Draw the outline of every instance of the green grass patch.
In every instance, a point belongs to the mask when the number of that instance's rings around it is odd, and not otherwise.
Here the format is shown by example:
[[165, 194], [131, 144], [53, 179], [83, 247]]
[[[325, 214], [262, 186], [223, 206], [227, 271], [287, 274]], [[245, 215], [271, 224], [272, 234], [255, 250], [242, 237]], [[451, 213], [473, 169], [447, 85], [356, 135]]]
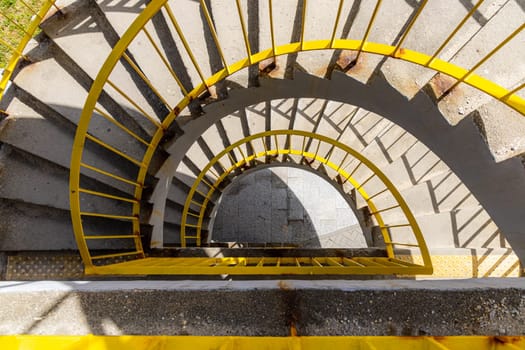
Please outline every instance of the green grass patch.
[[[38, 11], [46, 0], [23, 0], [31, 9], [24, 5], [20, 0], [0, 0], [0, 38], [11, 46], [17, 48], [21, 40], [25, 34], [22, 28], [27, 28], [33, 15], [33, 10]], [[0, 43], [0, 68], [4, 68], [8, 63], [11, 58], [13, 53], [7, 46]]]

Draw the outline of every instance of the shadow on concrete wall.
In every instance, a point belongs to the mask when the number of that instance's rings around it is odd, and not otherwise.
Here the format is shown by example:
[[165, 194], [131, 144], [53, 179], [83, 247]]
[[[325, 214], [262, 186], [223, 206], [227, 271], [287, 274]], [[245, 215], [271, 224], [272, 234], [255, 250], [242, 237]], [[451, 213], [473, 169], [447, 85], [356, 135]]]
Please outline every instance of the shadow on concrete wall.
[[212, 241], [228, 242], [269, 243], [276, 245], [290, 245], [302, 247], [321, 247], [326, 248], [345, 247], [360, 248], [368, 246], [356, 216], [345, 198], [329, 183], [319, 176], [308, 171], [286, 166], [274, 166], [255, 170], [237, 178], [225, 191], [217, 208], [211, 236]]

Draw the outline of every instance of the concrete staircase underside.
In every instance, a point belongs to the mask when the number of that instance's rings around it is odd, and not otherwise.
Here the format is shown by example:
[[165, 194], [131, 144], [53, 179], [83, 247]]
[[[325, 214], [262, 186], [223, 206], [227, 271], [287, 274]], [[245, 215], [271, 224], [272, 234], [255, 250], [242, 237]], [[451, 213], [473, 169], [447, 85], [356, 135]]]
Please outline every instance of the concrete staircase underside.
[[[525, 261], [524, 215], [525, 201], [525, 173], [520, 156], [524, 148], [525, 122], [522, 115], [468, 85], [461, 85], [444, 94], [455, 80], [401, 60], [363, 52], [354, 66], [355, 50], [320, 50], [273, 57], [220, 81], [181, 111], [179, 116], [167, 128], [147, 167], [138, 215], [134, 206], [135, 187], [83, 167], [78, 186], [113, 196], [108, 198], [86, 193], [78, 196], [82, 212], [114, 214], [118, 218], [82, 216], [80, 221], [86, 235], [136, 235], [140, 228], [142, 244], [154, 254], [163, 254], [164, 247], [181, 245], [180, 234], [186, 199], [195, 180], [213, 157], [237, 141], [262, 132], [299, 130], [331, 138], [351, 147], [378, 166], [395, 185], [413, 213], [434, 258], [437, 277], [507, 276], [521, 275], [520, 261]], [[138, 1], [117, 5], [106, 1], [85, 0], [60, 3], [61, 13], [50, 14], [27, 55], [32, 62], [22, 62], [0, 106], [8, 115], [0, 121], [0, 250], [4, 253], [7, 276], [16, 268], [18, 251], [35, 251], [46, 255], [44, 265], [63, 250], [74, 251], [77, 247], [72, 230], [69, 179], [72, 146], [87, 96], [105, 61], [133, 21], [149, 2]], [[223, 68], [222, 55], [231, 63], [246, 56], [241, 27], [230, 19], [235, 3], [206, 2], [223, 52], [217, 52], [203, 9], [194, 1], [169, 1], [203, 72], [199, 72], [172, 25], [167, 7], [152, 19], [127, 48], [126, 59], [119, 60], [110, 75], [112, 83], [125, 89], [127, 97], [105, 84], [88, 130], [93, 137], [116, 148], [117, 152], [90, 140], [83, 145], [82, 160], [121, 178], [136, 179], [142, 169], [128, 159], [142, 159], [147, 144], [172, 106], [183, 97], [179, 87], [148, 43], [155, 43], [188, 91], [201, 83], [202, 74], [207, 77]], [[524, 7], [520, 1], [486, 1], [440, 56], [460, 66], [472, 67], [518, 26], [525, 22]], [[332, 35], [326, 24], [334, 20], [337, 7], [327, 1], [314, 2], [303, 13], [303, 2], [292, 1], [275, 3], [275, 45], [301, 40], [301, 16], [306, 16], [305, 41], [325, 39]], [[339, 181], [333, 172], [317, 164], [278, 156], [250, 166], [250, 172], [273, 166], [304, 168], [327, 179], [356, 215], [366, 246], [385, 248], [379, 223], [355, 188]], [[470, 8], [459, 2], [430, 1], [404, 45], [420, 52], [434, 51]], [[523, 84], [525, 48], [521, 34], [483, 67], [492, 80], [511, 89]], [[384, 3], [368, 40], [395, 46], [418, 9], [409, 2]], [[272, 47], [268, 2], [242, 2], [241, 10], [248, 22], [248, 36], [254, 50]], [[375, 4], [348, 1], [341, 9], [343, 16], [335, 32], [343, 38], [362, 38]], [[218, 193], [242, 178], [244, 168], [228, 178], [229, 183], [214, 195], [203, 220], [204, 235], [210, 240], [221, 201], [234, 200]], [[136, 241], [119, 239], [89, 241], [94, 251], [124, 252], [136, 248]], [[393, 224], [403, 223], [399, 211], [384, 212], [384, 218]], [[219, 224], [226, 228], [246, 219], [232, 214]], [[376, 197], [380, 209], [394, 205], [389, 197]], [[381, 188], [373, 180], [365, 188], [373, 194]], [[335, 202], [322, 205], [328, 214], [337, 210]], [[355, 177], [364, 182], [368, 174], [357, 170]], [[304, 237], [293, 237], [285, 243], [304, 241]], [[262, 243], [275, 244], [284, 242], [271, 238]], [[308, 143], [307, 150], [314, 152], [316, 143]], [[453, 259], [461, 272], [448, 266]], [[141, 117], [141, 113], [153, 116], [149, 121]], [[115, 202], [115, 196], [132, 200]], [[316, 5], [326, 11], [314, 11]], [[166, 104], [157, 95], [166, 96]]]

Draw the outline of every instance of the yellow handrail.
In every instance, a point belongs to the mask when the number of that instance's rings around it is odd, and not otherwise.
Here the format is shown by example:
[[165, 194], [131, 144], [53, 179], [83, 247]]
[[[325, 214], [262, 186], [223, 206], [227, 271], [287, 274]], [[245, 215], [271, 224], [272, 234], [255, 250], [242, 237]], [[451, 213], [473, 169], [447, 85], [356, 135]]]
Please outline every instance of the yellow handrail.
[[[11, 54], [11, 56], [6, 67], [5, 67], [0, 80], [0, 101], [1, 101], [14, 71], [18, 63], [22, 58], [26, 58], [23, 53], [27, 45], [35, 34], [40, 24], [52, 6], [58, 9], [55, 4], [55, 0], [44, 0], [42, 5], [38, 11], [33, 8], [23, 1], [19, 0], [31, 13], [32, 17], [27, 25], [17, 22], [16, 26], [23, 29], [24, 34], [16, 46], [10, 45], [4, 40], [0, 41], [0, 45], [5, 46]], [[10, 18], [5, 11], [0, 10], [1, 17]], [[9, 19], [9, 21], [16, 21], [13, 19]]]
[[[401, 60], [423, 66], [447, 75], [484, 92], [525, 116], [525, 99], [517, 94], [523, 88], [523, 84], [516, 89], [510, 90], [474, 73], [472, 69], [467, 69], [436, 57], [441, 49], [431, 55], [401, 47], [410, 30], [414, 25], [423, 9], [425, 2], [421, 4], [406, 30], [401, 36], [401, 42], [395, 46], [385, 43], [369, 42], [368, 37], [380, 12], [381, 0], [377, 1], [363, 38], [359, 40], [337, 38], [333, 35], [337, 29], [336, 23], [328, 23], [328, 28], [333, 28], [332, 37], [323, 40], [293, 42], [276, 46], [275, 39], [276, 32], [279, 28], [274, 25], [272, 16], [276, 3], [268, 0], [270, 16], [269, 21], [272, 39], [270, 48], [255, 52], [248, 39], [248, 33], [241, 3], [237, 0], [237, 12], [230, 12], [238, 17], [243, 36], [242, 49], [246, 51], [245, 57], [213, 73], [208, 77], [204, 76], [198, 60], [177, 21], [175, 12], [167, 5], [167, 0], [153, 0], [145, 7], [115, 46], [100, 70], [89, 94], [78, 125], [72, 152], [70, 185], [71, 212], [75, 235], [82, 257], [87, 268], [94, 268], [86, 242], [82, 225], [79, 186], [81, 168], [85, 168], [82, 158], [84, 144], [87, 137], [91, 118], [101, 92], [108, 86], [118, 91], [133, 105], [138, 103], [126, 97], [124, 91], [110, 81], [110, 76], [116, 64], [122, 59], [125, 52], [141, 31], [147, 34], [146, 26], [159, 11], [166, 11], [201, 81], [190, 91], [183, 90], [184, 94], [176, 106], [171, 109], [168, 115], [158, 117], [159, 122], [154, 117], [149, 115], [139, 106], [136, 108], [158, 127], [144, 153], [135, 179], [131, 182], [136, 184], [133, 197], [139, 202], [133, 204], [131, 216], [140, 217], [140, 207], [146, 175], [153, 156], [165, 134], [179, 114], [193, 101], [197, 99], [212, 86], [241, 70], [270, 58], [280, 55], [296, 54], [303, 51], [324, 50], [349, 50], [356, 51], [358, 55], [362, 52], [390, 57], [394, 56]], [[484, 62], [523, 29], [521, 25], [511, 37], [505, 39], [479, 62]], [[143, 251], [140, 239], [140, 228], [138, 220], [133, 220], [133, 232], [136, 236], [136, 251]], [[464, 18], [441, 46], [446, 45], [465, 22]], [[220, 52], [224, 52], [218, 39], [214, 37], [214, 42]], [[95, 166], [92, 167], [98, 169], [101, 174], [112, 174]], [[211, 26], [211, 20], [205, 11], [206, 23]], [[163, 58], [158, 47], [153, 51]], [[175, 77], [176, 83], [182, 88], [180, 81]], [[169, 65], [167, 61], [163, 59], [164, 65]], [[303, 27], [306, 22], [303, 14]], [[380, 225], [385, 229], [389, 226]], [[468, 17], [474, 12], [470, 11]], [[211, 32], [216, 33], [212, 27]]]
[[[185, 231], [187, 227], [195, 228], [197, 232], [191, 235], [195, 240], [197, 246], [201, 246], [201, 233], [206, 210], [215, 190], [220, 187], [225, 178], [235, 171], [250, 164], [255, 160], [268, 156], [295, 155], [314, 160], [329, 167], [351, 184], [367, 203], [381, 230], [386, 247], [388, 258], [395, 258], [394, 245], [418, 247], [424, 263], [424, 267], [431, 271], [432, 266], [428, 249], [417, 222], [403, 198], [395, 187], [377, 166], [363, 155], [351, 148], [337, 141], [324, 136], [308, 132], [296, 130], [273, 130], [248, 136], [232, 144], [216, 155], [202, 170], [195, 180], [187, 196], [181, 219], [181, 243], [184, 248], [187, 244], [188, 236]], [[221, 174], [213, 184], [207, 186], [209, 192], [203, 193], [197, 189], [210, 170], [221, 159], [230, 155], [233, 150], [238, 149], [252, 141], [261, 140], [262, 144], [266, 145], [265, 138], [275, 137], [275, 148], [265, 146], [265, 150], [243, 158], [236, 161], [230, 158], [231, 165]], [[364, 187], [374, 176], [378, 178], [386, 188], [397, 204], [388, 208], [378, 209]], [[319, 147], [322, 143], [327, 144], [354, 158], [360, 163], [349, 173], [346, 168], [329, 160], [331, 154], [327, 156], [322, 156], [318, 154]], [[310, 140], [315, 140], [319, 142], [314, 153], [304, 149], [300, 150], [292, 148], [280, 148], [277, 141], [278, 137], [283, 135], [289, 137], [297, 137]], [[410, 227], [418, 244], [392, 241], [389, 229], [397, 227], [406, 227]], [[401, 208], [408, 224], [386, 224], [381, 213], [397, 207]], [[199, 193], [205, 199], [200, 206], [197, 223], [188, 225], [187, 220], [195, 193]], [[362, 163], [373, 173], [361, 182], [351, 175]]]

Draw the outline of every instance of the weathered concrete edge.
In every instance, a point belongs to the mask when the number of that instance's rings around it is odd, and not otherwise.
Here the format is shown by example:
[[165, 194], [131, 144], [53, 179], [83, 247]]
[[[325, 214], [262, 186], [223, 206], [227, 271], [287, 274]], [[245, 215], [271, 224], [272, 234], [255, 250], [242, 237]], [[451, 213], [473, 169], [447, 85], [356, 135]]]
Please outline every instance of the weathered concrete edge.
[[317, 280], [313, 281], [303, 280], [224, 281], [165, 281], [161, 280], [137, 281], [52, 281], [20, 282], [12, 281], [0, 282], [0, 294], [46, 292], [72, 292], [143, 291], [238, 291], [265, 290], [337, 290], [347, 292], [355, 291], [408, 290], [424, 290], [447, 291], [491, 289], [514, 289], [525, 290], [525, 278], [484, 278], [482, 279], [429, 280], [420, 281], [408, 280], [345, 281], [341, 280]]

